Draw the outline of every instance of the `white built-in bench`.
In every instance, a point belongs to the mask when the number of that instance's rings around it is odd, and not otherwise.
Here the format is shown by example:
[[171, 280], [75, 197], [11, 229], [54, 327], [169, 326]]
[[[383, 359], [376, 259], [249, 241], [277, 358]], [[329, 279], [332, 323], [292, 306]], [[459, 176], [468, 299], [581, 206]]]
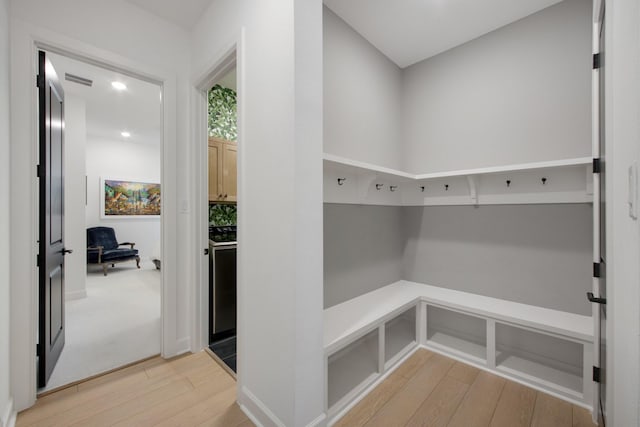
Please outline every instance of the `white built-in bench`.
[[407, 281], [399, 281], [324, 310], [324, 344], [327, 367], [327, 388], [326, 407], [331, 424], [342, 415], [414, 351], [421, 346], [525, 384], [590, 409], [593, 404], [593, 383], [591, 377], [594, 342], [592, 317], [580, 315], [488, 297]]

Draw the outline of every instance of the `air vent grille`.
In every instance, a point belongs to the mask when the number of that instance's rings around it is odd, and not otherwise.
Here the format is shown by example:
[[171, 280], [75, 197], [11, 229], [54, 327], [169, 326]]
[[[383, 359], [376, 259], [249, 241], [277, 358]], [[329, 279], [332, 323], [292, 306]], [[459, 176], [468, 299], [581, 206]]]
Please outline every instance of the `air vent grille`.
[[93, 81], [79, 76], [67, 73], [65, 73], [65, 80], [83, 85], [85, 86], [92, 87]]

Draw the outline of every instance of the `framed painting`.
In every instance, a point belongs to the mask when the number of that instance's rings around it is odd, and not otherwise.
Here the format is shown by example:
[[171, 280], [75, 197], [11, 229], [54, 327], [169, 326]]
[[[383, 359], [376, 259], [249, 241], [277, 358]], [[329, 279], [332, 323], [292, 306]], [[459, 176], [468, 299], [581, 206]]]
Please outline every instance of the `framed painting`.
[[161, 185], [158, 183], [129, 180], [121, 180], [101, 178], [101, 218], [105, 219], [128, 218], [160, 218], [161, 212]]

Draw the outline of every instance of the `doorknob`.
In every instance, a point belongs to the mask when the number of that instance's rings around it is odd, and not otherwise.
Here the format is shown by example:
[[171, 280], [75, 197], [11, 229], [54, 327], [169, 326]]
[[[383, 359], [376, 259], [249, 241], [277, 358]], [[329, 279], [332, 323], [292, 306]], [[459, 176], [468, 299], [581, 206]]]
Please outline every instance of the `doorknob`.
[[593, 303], [604, 304], [606, 304], [606, 298], [598, 298], [593, 296], [595, 295], [591, 292], [588, 292], [587, 295], [588, 300]]
[[73, 250], [68, 249], [64, 248], [59, 252], [64, 256], [67, 254], [69, 254], [73, 253]]

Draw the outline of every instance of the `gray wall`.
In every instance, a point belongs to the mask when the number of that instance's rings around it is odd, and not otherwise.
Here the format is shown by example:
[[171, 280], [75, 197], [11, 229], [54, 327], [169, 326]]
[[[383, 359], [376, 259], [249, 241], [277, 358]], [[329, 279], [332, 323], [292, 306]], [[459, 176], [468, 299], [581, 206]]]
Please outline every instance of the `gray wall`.
[[402, 163], [401, 136], [402, 71], [391, 61], [331, 11], [324, 6], [323, 20], [324, 124], [324, 151], [328, 153], [388, 167], [399, 169]]
[[402, 279], [402, 259], [405, 242], [402, 225], [403, 215], [401, 207], [324, 204], [324, 307], [326, 308]]
[[591, 0], [567, 0], [463, 45], [404, 69], [403, 99], [404, 167], [411, 172], [423, 173], [586, 156], [590, 156], [591, 75]]
[[406, 238], [403, 279], [524, 303], [586, 315], [592, 314], [585, 295], [591, 288], [592, 213], [590, 204], [574, 205], [526, 205], [463, 207], [415, 207], [405, 208], [403, 220]]

